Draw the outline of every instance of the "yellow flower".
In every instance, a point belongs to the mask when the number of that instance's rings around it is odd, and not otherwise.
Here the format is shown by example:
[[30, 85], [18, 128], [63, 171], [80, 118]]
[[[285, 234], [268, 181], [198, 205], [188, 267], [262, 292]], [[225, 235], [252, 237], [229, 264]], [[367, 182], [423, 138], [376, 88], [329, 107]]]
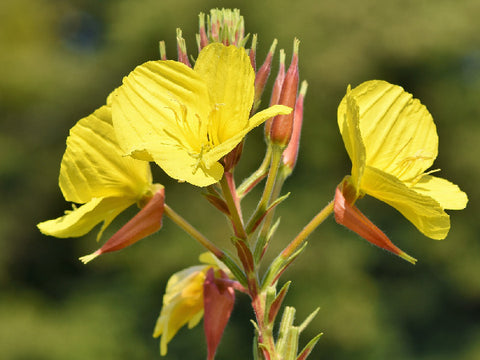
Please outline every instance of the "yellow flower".
[[444, 179], [429, 175], [434, 171], [424, 172], [430, 167], [437, 156], [438, 146], [438, 139], [434, 122], [427, 108], [400, 87], [383, 81], [374, 80], [365, 82], [352, 90], [347, 89], [347, 93], [338, 108], [338, 123], [347, 151], [352, 162], [352, 173], [346, 180], [354, 190], [349, 199], [352, 203], [358, 198], [367, 194], [387, 203], [399, 211], [424, 234], [433, 239], [444, 239], [449, 231], [450, 225], [449, 215], [443, 209], [464, 209], [468, 200], [466, 194], [455, 185]]
[[255, 74], [245, 49], [233, 46], [225, 46], [219, 43], [212, 43], [201, 50], [193, 70], [179, 61], [150, 61], [139, 66], [123, 80], [123, 84], [114, 92], [112, 102], [113, 121], [119, 142], [125, 153], [142, 160], [155, 161], [170, 177], [199, 186], [207, 186], [220, 180], [224, 170], [219, 160], [233, 149], [246, 135], [252, 129], [266, 120], [278, 114], [287, 114], [291, 112], [290, 108], [284, 106], [276, 105], [249, 117], [254, 97], [254, 84]]
[[98, 236], [99, 239], [103, 231], [117, 215], [136, 202], [141, 202], [152, 196], [152, 178], [149, 163], [123, 156], [123, 152], [118, 145], [112, 124], [110, 106], [103, 106], [87, 117], [82, 119], [70, 130], [70, 134], [67, 140], [67, 147], [61, 163], [59, 182], [60, 189], [67, 201], [83, 205], [70, 211], [66, 211], [65, 215], [56, 219], [43, 222], [37, 225], [40, 230], [44, 234], [62, 238], [82, 236], [88, 232], [96, 225], [104, 222]]
[[188, 328], [191, 329], [199, 323], [203, 316], [204, 310], [203, 291], [203, 287], [207, 272], [211, 265], [200, 265], [190, 267], [174, 274], [168, 281], [165, 294], [163, 300], [163, 304], [160, 315], [157, 321], [153, 335], [155, 337], [161, 336], [160, 345], [160, 352], [163, 357], [167, 352], [167, 345], [181, 327], [188, 323]]

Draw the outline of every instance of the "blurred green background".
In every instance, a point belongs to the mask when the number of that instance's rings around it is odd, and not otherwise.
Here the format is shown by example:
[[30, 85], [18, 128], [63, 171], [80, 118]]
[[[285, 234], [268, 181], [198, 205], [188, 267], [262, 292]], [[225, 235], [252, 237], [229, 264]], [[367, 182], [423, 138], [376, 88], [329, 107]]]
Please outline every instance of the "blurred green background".
[[[166, 219], [162, 231], [121, 252], [106, 255], [85, 266], [76, 259], [98, 248], [93, 236], [68, 240], [42, 236], [35, 227], [36, 223], [59, 216], [67, 208], [56, 183], [69, 128], [104, 103], [109, 92], [121, 83], [122, 76], [144, 61], [158, 58], [158, 40], [166, 40], [168, 56], [175, 56], [175, 27], [182, 27], [191, 53], [195, 54], [194, 35], [197, 29], [197, 13], [216, 7], [238, 7], [245, 18], [248, 33], [259, 33], [258, 60], [262, 61], [274, 37], [290, 58], [293, 37], [301, 38], [300, 60], [301, 78], [309, 81], [301, 152], [295, 173], [287, 182], [284, 190], [293, 192], [278, 212], [283, 222], [268, 257], [287, 243], [332, 197], [335, 186], [351, 168], [336, 123], [336, 108], [348, 84], [356, 85], [368, 79], [383, 79], [400, 85], [423, 101], [434, 117], [440, 138], [439, 156], [433, 167], [442, 169], [440, 175], [458, 184], [470, 196], [467, 210], [451, 213], [452, 229], [446, 241], [428, 240], [394, 210], [374, 199], [363, 199], [358, 205], [400, 248], [420, 260], [415, 266], [373, 247], [330, 219], [310, 237], [307, 250], [282, 279], [294, 281], [285, 303], [297, 307], [298, 323], [319, 305], [321, 311], [302, 337], [303, 343], [320, 331], [324, 333], [311, 359], [480, 360], [480, 260], [479, 226], [480, 59], [480, 2], [476, 0], [363, 0], [326, 1], [310, 0], [245, 1], [169, 0], [102, 1], [94, 0], [8, 0], [0, 2], [0, 345], [1, 359], [18, 360], [97, 359], [159, 359], [158, 340], [151, 337], [167, 280], [172, 273], [196, 263], [202, 248]], [[156, 179], [167, 186], [167, 202], [214, 241], [227, 244], [225, 222], [191, 185], [172, 182], [160, 170], [155, 170]], [[252, 316], [247, 297], [239, 294], [217, 358], [233, 360], [251, 358]], [[206, 352], [201, 326], [191, 330], [182, 329], [170, 344], [167, 359], [204, 359]], [[249, 136], [237, 175], [239, 179], [255, 169], [265, 151], [260, 129]], [[110, 234], [136, 212], [133, 208], [111, 226]], [[253, 208], [254, 194], [245, 201], [246, 209]]]

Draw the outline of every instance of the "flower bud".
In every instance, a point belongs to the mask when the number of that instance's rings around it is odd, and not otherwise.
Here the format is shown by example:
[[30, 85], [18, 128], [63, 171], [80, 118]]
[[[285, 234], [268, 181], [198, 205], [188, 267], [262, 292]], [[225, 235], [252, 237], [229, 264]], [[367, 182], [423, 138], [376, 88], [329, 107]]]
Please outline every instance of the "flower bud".
[[178, 28], [177, 29], [177, 43], [178, 61], [183, 63], [188, 66], [191, 67], [191, 65], [188, 59], [188, 55], [187, 52], [185, 39], [182, 36], [182, 30]]
[[[285, 53], [282, 48], [280, 51], [280, 60], [278, 73], [273, 86], [269, 107], [278, 104], [283, 84], [285, 77]], [[265, 122], [265, 135], [267, 139], [270, 139], [270, 134], [271, 126], [273, 119], [272, 117]]]
[[199, 53], [209, 42], [205, 27], [205, 14], [202, 12], [200, 12], [199, 17], [199, 34], [197, 34], [197, 43]]
[[254, 34], [252, 40], [251, 48], [249, 49], [248, 54], [250, 59], [251, 65], [254, 71], [256, 72], [256, 50], [257, 40], [257, 36], [258, 35]]
[[[280, 95], [279, 104], [288, 106], [293, 109], [295, 106], [298, 88], [299, 77], [298, 66], [298, 55], [299, 39], [294, 39], [294, 50], [291, 63], [288, 70], [283, 83], [282, 90]], [[290, 140], [293, 129], [293, 121], [294, 111], [287, 115], [278, 115], [273, 119], [270, 131], [270, 139], [272, 143], [282, 146], [286, 146]]]
[[301, 85], [300, 91], [296, 101], [294, 112], [293, 126], [293, 130], [291, 138], [289, 143], [287, 147], [283, 153], [283, 164], [288, 168], [289, 172], [292, 172], [295, 166], [297, 159], [301, 134], [302, 125], [303, 121], [303, 107], [304, 99], [308, 87], [308, 83], [304, 80]]
[[125, 248], [154, 233], [161, 228], [164, 209], [164, 202], [165, 194], [164, 187], [160, 185], [157, 185], [159, 188], [153, 196], [143, 208], [129, 221], [108, 240], [100, 249], [89, 255], [79, 258], [85, 264], [104, 253], [115, 251]]
[[257, 108], [258, 109], [265, 86], [270, 74], [271, 68], [272, 59], [277, 45], [277, 40], [275, 39], [272, 44], [265, 60], [263, 64], [260, 68], [256, 73], [255, 82], [255, 92], [253, 110], [251, 111], [255, 112]]

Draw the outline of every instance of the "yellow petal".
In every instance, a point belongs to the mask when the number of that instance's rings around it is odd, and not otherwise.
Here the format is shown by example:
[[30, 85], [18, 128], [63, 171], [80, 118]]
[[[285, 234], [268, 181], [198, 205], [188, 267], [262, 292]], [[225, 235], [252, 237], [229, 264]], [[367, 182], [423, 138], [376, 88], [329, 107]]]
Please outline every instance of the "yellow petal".
[[216, 146], [211, 150], [206, 153], [203, 157], [205, 164], [209, 166], [220, 159], [234, 149], [237, 144], [254, 128], [260, 125], [268, 119], [280, 114], [288, 114], [293, 110], [289, 107], [280, 105], [275, 105], [257, 113], [251, 118], [249, 120], [246, 127], [222, 143]]
[[213, 143], [221, 143], [232, 137], [245, 129], [248, 125], [249, 116], [253, 102], [254, 94], [254, 86], [255, 74], [248, 56], [245, 49], [234, 46], [225, 46], [219, 43], [214, 43], [205, 47], [200, 53], [194, 68], [195, 72], [203, 79], [206, 84], [211, 97], [212, 104], [215, 104], [215, 110], [212, 114], [210, 134], [213, 136]]
[[67, 147], [62, 160], [59, 181], [60, 187], [66, 200], [77, 203], [84, 203], [95, 197], [124, 196], [130, 198], [138, 198], [148, 188], [152, 181], [150, 169], [148, 163], [125, 157], [117, 142], [111, 120], [111, 112], [109, 107], [103, 106], [88, 117], [82, 119], [70, 130], [70, 134], [67, 140]]
[[213, 184], [219, 181], [223, 174], [223, 166], [217, 162], [213, 162], [208, 169], [204, 164], [203, 157], [199, 155], [191, 154], [182, 148], [159, 144], [152, 144], [150, 147], [154, 156], [153, 159], [169, 176], [182, 182], [185, 181], [194, 185], [202, 187]]
[[44, 234], [61, 238], [78, 237], [86, 234], [95, 226], [101, 222], [104, 222], [97, 238], [99, 238], [104, 229], [109, 225], [117, 215], [134, 203], [132, 201], [121, 197], [111, 197], [109, 198], [95, 198], [83, 205], [73, 210], [68, 212], [63, 216], [56, 219], [45, 221], [37, 225], [40, 231]]
[[163, 301], [162, 309], [154, 330], [153, 336], [157, 337], [161, 336], [160, 347], [162, 356], [167, 353], [167, 344], [184, 324], [188, 324], [190, 328], [197, 324], [203, 315], [203, 283], [205, 279], [205, 273], [211, 266], [201, 266], [193, 266], [176, 273], [168, 281]]
[[429, 196], [436, 200], [441, 206], [442, 208], [447, 209], [460, 210], [466, 207], [468, 200], [467, 195], [456, 185], [447, 180], [429, 175], [425, 175], [411, 188], [420, 193]]
[[171, 61], [150, 61], [139, 66], [123, 80], [123, 85], [118, 88], [112, 96], [112, 105], [113, 121], [119, 143], [124, 151], [135, 156], [145, 157], [148, 152], [152, 158], [158, 157], [151, 145], [158, 143], [174, 147], [181, 147], [192, 153], [200, 152], [202, 144], [201, 140], [206, 137], [208, 115], [210, 111], [210, 101], [206, 85], [196, 72], [182, 63]]
[[366, 151], [360, 130], [360, 119], [359, 108], [354, 97], [351, 94], [350, 85], [347, 89], [347, 93], [338, 108], [338, 124], [347, 152], [348, 153], [352, 163], [352, 182], [357, 192], [357, 197], [359, 192], [361, 179], [364, 170], [366, 158]]
[[443, 210], [439, 203], [431, 197], [409, 188], [403, 183], [393, 176], [375, 168], [367, 166], [364, 173], [361, 186], [363, 191], [372, 196], [390, 205], [399, 211], [425, 235], [433, 239], [444, 239], [448, 233], [450, 226], [449, 216]]
[[427, 108], [400, 87], [383, 81], [374, 80], [365, 82], [352, 90], [351, 94], [355, 99], [360, 109], [360, 129], [366, 150], [366, 164], [370, 166], [375, 167], [393, 175], [399, 179], [405, 181], [413, 179], [431, 166], [437, 155], [438, 139], [434, 122]]

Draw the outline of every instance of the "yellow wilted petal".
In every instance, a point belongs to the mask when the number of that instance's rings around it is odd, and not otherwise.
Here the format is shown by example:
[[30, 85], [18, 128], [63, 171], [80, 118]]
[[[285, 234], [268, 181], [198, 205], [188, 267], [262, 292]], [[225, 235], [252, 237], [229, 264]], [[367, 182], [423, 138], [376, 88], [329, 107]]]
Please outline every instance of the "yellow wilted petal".
[[[360, 125], [361, 136], [364, 142], [366, 151], [366, 164], [391, 174], [401, 180], [406, 181], [413, 179], [430, 167], [437, 155], [438, 139], [434, 122], [426, 107], [399, 86], [394, 85], [384, 81], [373, 80], [365, 82], [353, 89], [351, 93], [359, 107]], [[339, 113], [345, 106], [345, 98], [339, 108]]]
[[104, 223], [97, 238], [99, 238], [104, 230], [116, 216], [133, 203], [128, 199], [116, 197], [110, 197], [108, 198], [95, 198], [83, 205], [71, 211], [69, 211], [63, 216], [56, 219], [45, 221], [37, 225], [40, 231], [44, 234], [61, 238], [78, 237], [84, 235], [90, 231], [93, 227], [102, 222]]
[[396, 209], [401, 213], [421, 231], [424, 235], [437, 240], [444, 239], [448, 233], [450, 226], [449, 215], [445, 213], [439, 203], [433, 198], [409, 188], [402, 182], [393, 176], [380, 170], [367, 166], [365, 169], [361, 185], [363, 190], [370, 195], [388, 204]]
[[152, 336], [157, 337], [161, 336], [160, 347], [162, 356], [167, 353], [167, 345], [182, 326], [188, 324], [190, 328], [197, 324], [203, 315], [203, 283], [205, 279], [205, 273], [212, 266], [193, 266], [176, 273], [169, 279], [163, 301], [163, 305]]
[[220, 43], [214, 43], [205, 48], [201, 51], [195, 64], [194, 70], [204, 81], [210, 93], [212, 104], [215, 104], [215, 110], [212, 114], [212, 129], [210, 133], [215, 135], [213, 141], [221, 143], [234, 136], [245, 129], [248, 125], [249, 116], [253, 102], [255, 74], [248, 56], [244, 48], [240, 48], [235, 46], [225, 46]]
[[468, 200], [467, 195], [456, 185], [447, 180], [429, 175], [425, 175], [411, 188], [418, 192], [431, 197], [437, 201], [443, 209], [447, 209], [460, 210], [466, 207]]
[[96, 197], [116, 197], [123, 196], [135, 199], [145, 192], [152, 182], [150, 169], [148, 163], [123, 156], [123, 152], [117, 142], [112, 125], [110, 107], [104, 106], [87, 117], [82, 119], [70, 130], [70, 134], [67, 140], [67, 147], [62, 160], [59, 179], [59, 184], [66, 200], [77, 203], [85, 203]]

